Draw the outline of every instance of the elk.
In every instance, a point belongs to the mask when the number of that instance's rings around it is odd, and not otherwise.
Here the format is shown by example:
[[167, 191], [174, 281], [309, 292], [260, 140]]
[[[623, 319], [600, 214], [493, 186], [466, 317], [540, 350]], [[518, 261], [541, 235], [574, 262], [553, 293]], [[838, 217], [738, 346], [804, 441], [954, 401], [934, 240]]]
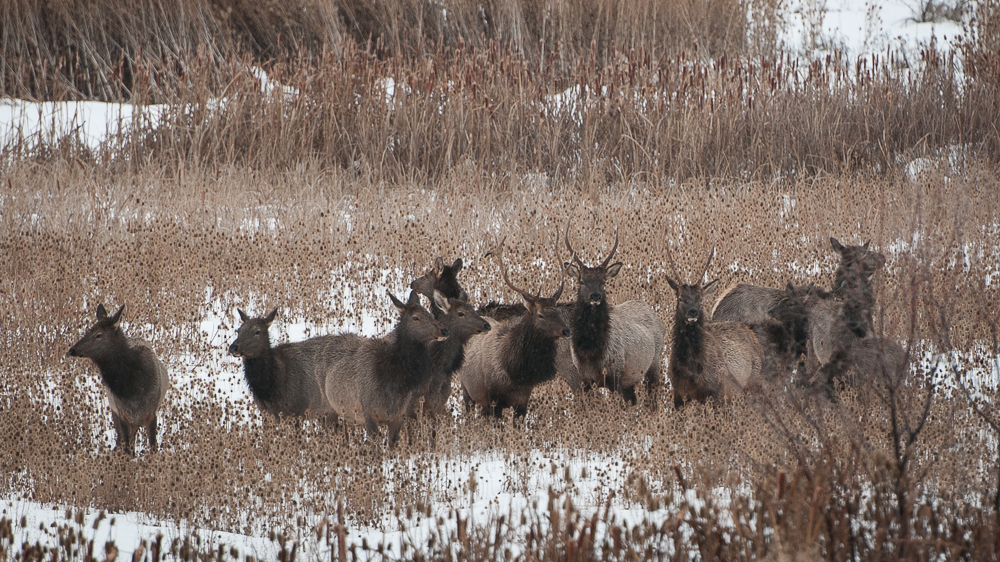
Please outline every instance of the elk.
[[872, 379], [876, 374], [884, 371], [894, 376], [907, 365], [907, 356], [902, 347], [889, 337], [869, 335], [858, 338], [852, 330], [845, 309], [847, 305], [839, 299], [832, 298], [822, 293], [805, 294], [802, 304], [809, 326], [807, 362], [798, 378], [800, 385], [815, 390], [829, 398], [833, 397], [836, 384], [840, 382], [848, 386], [857, 387]]
[[763, 362], [763, 350], [755, 334], [747, 325], [736, 322], [711, 322], [706, 319], [703, 309], [703, 300], [715, 290], [717, 279], [704, 285], [700, 284], [707, 273], [715, 252], [713, 248], [704, 270], [696, 284], [681, 284], [668, 276], [667, 280], [677, 297], [673, 331], [673, 343], [669, 364], [669, 374], [673, 388], [675, 408], [681, 408], [685, 402], [693, 400], [704, 402], [708, 399], [730, 398], [742, 393], [744, 389], [758, 382]]
[[830, 294], [814, 286], [797, 287], [788, 282], [782, 298], [769, 310], [767, 319], [749, 324], [763, 347], [765, 354], [762, 372], [767, 379], [781, 379], [784, 375], [802, 368], [802, 357], [808, 354], [810, 346], [809, 315], [806, 302], [816, 297], [824, 299], [829, 298]]
[[447, 299], [456, 299], [467, 303], [469, 299], [468, 293], [459, 284], [457, 278], [458, 273], [463, 269], [463, 260], [459, 257], [449, 266], [445, 265], [442, 258], [437, 257], [433, 268], [424, 275], [411, 282], [410, 288], [427, 297], [431, 302], [430, 312], [437, 318], [441, 315], [441, 309], [435, 304], [433, 295], [434, 291], [440, 291]]
[[886, 264], [884, 254], [869, 249], [870, 241], [860, 246], [843, 246], [836, 238], [830, 237], [831, 247], [841, 255], [841, 262], [835, 274], [833, 294], [844, 303], [844, 317], [851, 332], [858, 337], [864, 337], [873, 333], [873, 310], [875, 302], [871, 277]]
[[334, 346], [334, 336], [322, 336], [299, 342], [282, 344], [272, 347], [268, 331], [278, 312], [275, 307], [266, 317], [250, 318], [242, 309], [237, 309], [242, 322], [237, 331], [237, 338], [228, 348], [229, 354], [243, 359], [245, 381], [256, 403], [261, 410], [277, 417], [283, 416], [300, 417], [312, 416], [336, 418], [324, 395], [325, 363], [328, 350]]
[[621, 262], [610, 263], [618, 247], [618, 234], [616, 229], [614, 245], [607, 257], [596, 267], [587, 267], [570, 245], [568, 224], [565, 239], [572, 261], [563, 263], [567, 275], [577, 280], [577, 299], [572, 312], [571, 333], [571, 350], [573, 362], [579, 374], [579, 386], [586, 392], [594, 387], [603, 387], [619, 393], [623, 399], [634, 405], [637, 401], [635, 387], [642, 381], [650, 398], [660, 382], [660, 369], [665, 329], [663, 324], [650, 307], [638, 301], [628, 301], [614, 307], [607, 301], [606, 281], [617, 276], [622, 266]]
[[429, 298], [432, 304], [431, 312], [450, 334], [446, 341], [432, 343], [430, 351], [434, 368], [426, 386], [417, 391], [410, 403], [409, 414], [414, 418], [420, 397], [424, 398], [423, 413], [431, 418], [444, 413], [450, 395], [453, 375], [461, 368], [465, 360], [465, 348], [472, 337], [489, 331], [491, 326], [468, 302], [468, 295], [458, 283], [456, 276], [462, 267], [462, 259], [458, 259], [450, 266], [445, 266], [439, 256], [433, 269], [411, 283], [411, 288]]
[[[833, 249], [841, 255], [841, 261], [836, 271], [832, 295], [845, 302], [845, 314], [852, 331], [861, 338], [871, 331], [871, 320], [874, 298], [870, 280], [873, 274], [885, 264], [885, 258], [881, 253], [869, 250], [870, 241], [860, 246], [844, 246], [831, 236], [830, 241]], [[752, 324], [762, 322], [773, 316], [769, 313], [787, 294], [780, 289], [762, 287], [746, 284], [738, 284], [718, 301], [712, 313], [712, 321], [731, 321]]]
[[471, 409], [475, 403], [499, 419], [506, 408], [513, 408], [516, 416], [526, 416], [528, 400], [535, 386], [553, 379], [556, 372], [557, 341], [570, 336], [570, 331], [556, 305], [564, 287], [564, 279], [549, 299], [515, 287], [510, 280], [502, 258], [502, 254], [498, 253], [503, 278], [506, 285], [521, 295], [526, 309], [525, 314], [501, 322], [488, 318], [493, 330], [472, 340], [460, 376], [466, 408]]
[[[415, 391], [427, 384], [433, 370], [433, 361], [430, 351], [431, 342], [442, 342], [449, 337], [449, 332], [420, 303], [419, 293], [411, 291], [406, 303], [400, 302], [392, 293], [388, 294], [399, 315], [399, 319], [392, 332], [383, 338], [365, 338], [352, 333], [335, 336], [335, 342], [326, 353], [327, 369], [325, 380], [325, 395], [331, 406], [338, 415], [356, 423], [363, 424], [370, 435], [375, 435], [380, 425], [387, 426], [390, 447], [395, 444]], [[448, 308], [444, 298], [439, 292], [434, 297], [442, 308]]]
[[146, 429], [150, 450], [157, 451], [157, 411], [170, 385], [167, 370], [146, 341], [136, 338], [127, 338], [119, 325], [125, 306], [121, 306], [115, 314], [109, 317], [103, 304], [99, 304], [96, 311], [97, 321], [80, 340], [68, 350], [68, 356], [90, 358], [98, 367], [107, 396], [117, 437], [115, 449], [122, 450], [131, 456], [135, 456], [135, 440], [140, 427]]

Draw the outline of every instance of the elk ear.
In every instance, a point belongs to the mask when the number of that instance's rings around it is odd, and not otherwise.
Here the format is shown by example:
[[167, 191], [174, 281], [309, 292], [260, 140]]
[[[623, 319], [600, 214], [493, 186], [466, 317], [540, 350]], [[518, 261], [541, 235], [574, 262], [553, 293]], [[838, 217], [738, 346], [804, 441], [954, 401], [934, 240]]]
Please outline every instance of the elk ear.
[[439, 276], [443, 270], [445, 266], [442, 257], [438, 256], [435, 260], [434, 266], [434, 270], [435, 276]]
[[468, 303], [469, 301], [469, 296], [467, 292], [463, 288], [460, 292], [458, 299], [459, 300], [463, 302]]
[[617, 262], [608, 267], [607, 272], [607, 277], [612, 278], [618, 275], [622, 266], [622, 262]]
[[830, 240], [832, 248], [836, 251], [841, 253], [846, 249], [836, 238], [832, 237], [831, 236]]
[[448, 314], [450, 310], [450, 306], [449, 299], [443, 295], [440, 291], [435, 290], [433, 294], [433, 301], [435, 305], [439, 308], [446, 314]]
[[417, 306], [421, 306], [420, 297], [419, 293], [411, 290], [406, 305], [410, 307]]
[[99, 304], [96, 312], [96, 316], [99, 321], [107, 318], [107, 312], [103, 304]]
[[126, 306], [123, 304], [114, 315], [109, 318], [110, 325], [117, 325], [121, 319], [122, 314]]
[[574, 278], [579, 279], [580, 273], [579, 267], [575, 264], [571, 262], [564, 262], [564, 270], [567, 275]]
[[457, 258], [453, 263], [451, 267], [454, 273], [454, 274], [458, 274], [462, 269], [464, 264], [463, 265], [463, 260], [461, 258]]
[[870, 239], [863, 244], [863, 249], [867, 251], [869, 248], [871, 241]]
[[666, 276], [666, 279], [670, 287], [676, 292], [679, 290], [679, 286], [678, 286], [677, 282], [676, 282], [668, 276]]
[[277, 307], [275, 307], [264, 319], [265, 324], [269, 327], [275, 319], [277, 311]]
[[797, 292], [795, 287], [791, 282], [787, 282], [785, 290], [787, 296], [794, 296]]
[[245, 312], [238, 308], [237, 310], [241, 319], [243, 323], [249, 322], [250, 318]]
[[703, 295], [707, 297], [710, 297], [718, 287], [717, 282], [718, 282], [718, 278], [709, 282], [702, 287]]
[[[406, 305], [402, 302], [390, 292], [387, 289], [387, 293], [396, 309], [401, 313], [406, 309]], [[413, 294], [411, 291], [411, 295]]]

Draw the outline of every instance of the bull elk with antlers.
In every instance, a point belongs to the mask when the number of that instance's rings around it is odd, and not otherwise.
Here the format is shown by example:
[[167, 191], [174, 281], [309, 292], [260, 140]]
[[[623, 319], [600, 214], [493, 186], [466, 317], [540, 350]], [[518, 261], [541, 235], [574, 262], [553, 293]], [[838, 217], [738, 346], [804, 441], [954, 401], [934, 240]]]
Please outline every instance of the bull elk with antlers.
[[565, 273], [578, 281], [577, 299], [572, 312], [571, 331], [571, 348], [573, 362], [579, 373], [579, 387], [586, 391], [594, 387], [603, 387], [619, 393], [628, 403], [637, 403], [635, 387], [642, 382], [645, 386], [648, 398], [652, 398], [655, 390], [660, 384], [660, 371], [665, 330], [664, 325], [648, 305], [634, 300], [614, 306], [607, 299], [606, 282], [619, 274], [623, 264], [611, 261], [618, 247], [618, 233], [616, 229], [614, 245], [607, 257], [597, 267], [589, 267], [583, 263], [570, 243], [568, 224], [564, 241], [573, 261], [564, 263]]
[[535, 386], [553, 379], [556, 372], [557, 342], [570, 336], [570, 331], [556, 305], [564, 286], [564, 281], [548, 299], [516, 287], [510, 280], [500, 250], [497, 254], [505, 284], [522, 296], [527, 312], [502, 322], [489, 318], [491, 332], [472, 338], [460, 376], [466, 406], [471, 408], [475, 403], [496, 417], [502, 417], [505, 408], [513, 408], [516, 415], [522, 417], [526, 414], [528, 401]]
[[[685, 402], [693, 400], [704, 402], [710, 398], [718, 399], [734, 397], [759, 380], [763, 361], [763, 350], [755, 334], [747, 325], [736, 322], [712, 322], [706, 319], [703, 307], [704, 298], [709, 298], [716, 286], [717, 279], [702, 285], [704, 279], [715, 253], [713, 249], [702, 273], [695, 284], [682, 284], [667, 276], [667, 281], [677, 296], [673, 333], [673, 344], [669, 364], [669, 374], [673, 387], [675, 408], [680, 408]], [[668, 247], [667, 251], [675, 276], [679, 277]]]

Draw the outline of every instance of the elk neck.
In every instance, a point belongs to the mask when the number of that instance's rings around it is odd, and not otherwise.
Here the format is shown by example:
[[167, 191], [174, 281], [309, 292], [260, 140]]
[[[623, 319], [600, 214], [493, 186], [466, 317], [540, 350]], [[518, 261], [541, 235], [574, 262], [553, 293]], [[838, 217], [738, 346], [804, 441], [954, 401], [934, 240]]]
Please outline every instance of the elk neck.
[[148, 393], [154, 385], [156, 376], [155, 372], [144, 372], [140, 352], [125, 345], [111, 356], [93, 360], [98, 367], [105, 385], [116, 397], [126, 400]]
[[705, 339], [705, 328], [703, 319], [689, 325], [682, 316], [678, 315], [675, 320], [673, 335], [674, 342], [670, 362], [670, 368], [676, 374], [685, 376], [689, 378], [693, 378], [700, 373], [704, 360], [703, 351]]
[[247, 384], [255, 398], [260, 402], [268, 403], [274, 400], [279, 394], [277, 380], [279, 373], [277, 358], [273, 349], [269, 347], [260, 357], [244, 357], [244, 373]]
[[583, 361], [590, 363], [598, 363], [603, 360], [610, 332], [610, 307], [606, 300], [602, 300], [599, 304], [593, 305], [588, 302], [578, 300], [573, 310], [572, 331], [572, 342], [575, 355]]
[[382, 353], [378, 353], [378, 359], [376, 363], [376, 374], [383, 388], [394, 389], [403, 392], [411, 391], [425, 381], [430, 374], [433, 367], [428, 344], [401, 331], [397, 328], [387, 340], [387, 346]]
[[533, 386], [553, 379], [555, 374], [556, 342], [555, 338], [545, 336], [534, 324], [532, 315], [528, 314], [510, 327], [503, 343], [498, 351], [504, 368], [512, 382], [519, 386]]

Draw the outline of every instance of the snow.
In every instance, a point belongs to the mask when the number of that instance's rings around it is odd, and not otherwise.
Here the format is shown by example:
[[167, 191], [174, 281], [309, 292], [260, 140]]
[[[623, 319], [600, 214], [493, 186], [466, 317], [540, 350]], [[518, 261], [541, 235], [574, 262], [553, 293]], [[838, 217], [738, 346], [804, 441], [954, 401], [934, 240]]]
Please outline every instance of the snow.
[[91, 101], [69, 102], [31, 102], [17, 99], [3, 98], [0, 102], [0, 147], [19, 141], [30, 142], [38, 140], [51, 144], [69, 135], [77, 135], [78, 139], [92, 150], [96, 150], [107, 140], [128, 130], [134, 119], [140, 115], [149, 120], [154, 127], [169, 106], [162, 105], [148, 105], [138, 108], [130, 104], [115, 104]]
[[915, 52], [932, 41], [940, 48], [947, 49], [951, 41], [961, 35], [962, 27], [959, 22], [947, 20], [932, 22], [919, 22], [918, 6], [922, 0], [892, 0], [881, 2], [850, 0], [793, 0], [789, 6], [787, 21], [788, 26], [783, 38], [784, 42], [794, 53], [818, 55], [840, 50], [853, 59], [859, 56], [882, 53], [891, 48], [899, 52]]

